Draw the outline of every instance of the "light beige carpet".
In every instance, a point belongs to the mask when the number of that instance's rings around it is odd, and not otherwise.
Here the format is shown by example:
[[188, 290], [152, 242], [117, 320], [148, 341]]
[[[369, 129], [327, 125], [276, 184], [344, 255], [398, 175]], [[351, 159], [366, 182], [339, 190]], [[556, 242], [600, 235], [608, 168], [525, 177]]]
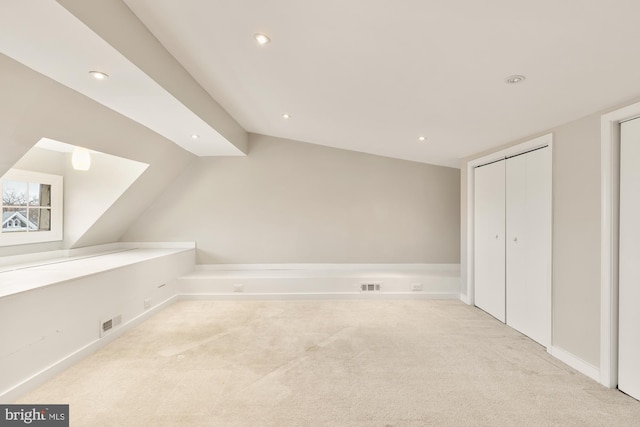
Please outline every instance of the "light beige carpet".
[[239, 302], [188, 301], [176, 303], [23, 398], [18, 403], [70, 403], [71, 426], [545, 426], [640, 426], [640, 403], [618, 391], [606, 389], [548, 355], [543, 348], [479, 310], [455, 301], [321, 301]]

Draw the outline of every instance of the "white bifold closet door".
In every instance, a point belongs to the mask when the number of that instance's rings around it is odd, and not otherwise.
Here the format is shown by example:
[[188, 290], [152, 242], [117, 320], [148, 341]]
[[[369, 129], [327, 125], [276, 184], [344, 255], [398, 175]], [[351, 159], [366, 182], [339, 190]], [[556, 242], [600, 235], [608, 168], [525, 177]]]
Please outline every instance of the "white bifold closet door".
[[506, 159], [506, 323], [544, 346], [550, 345], [550, 328], [551, 226], [551, 150], [546, 147]]
[[505, 160], [474, 168], [474, 176], [474, 285], [475, 305], [501, 321], [505, 322], [505, 166]]
[[618, 389], [640, 400], [640, 119], [635, 119], [621, 124], [620, 179], [620, 214], [619, 247], [619, 310]]
[[536, 150], [476, 168], [474, 172], [474, 284], [475, 305], [546, 347], [550, 344], [551, 228], [551, 151], [548, 146]]

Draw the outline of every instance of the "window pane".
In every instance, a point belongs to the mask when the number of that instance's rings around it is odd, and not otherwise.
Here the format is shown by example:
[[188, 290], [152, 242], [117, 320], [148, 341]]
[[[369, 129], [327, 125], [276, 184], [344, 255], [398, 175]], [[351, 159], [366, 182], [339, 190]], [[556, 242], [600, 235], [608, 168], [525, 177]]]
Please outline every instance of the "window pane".
[[27, 224], [29, 224], [29, 220], [27, 218], [27, 208], [3, 208], [2, 217], [2, 233], [17, 232], [27, 232]]
[[51, 210], [44, 208], [29, 208], [29, 231], [50, 231], [51, 227]]
[[8, 206], [27, 206], [27, 183], [23, 182], [9, 181], [2, 181], [2, 189], [3, 205]]
[[29, 206], [50, 206], [51, 194], [51, 186], [46, 184], [33, 183], [29, 183]]

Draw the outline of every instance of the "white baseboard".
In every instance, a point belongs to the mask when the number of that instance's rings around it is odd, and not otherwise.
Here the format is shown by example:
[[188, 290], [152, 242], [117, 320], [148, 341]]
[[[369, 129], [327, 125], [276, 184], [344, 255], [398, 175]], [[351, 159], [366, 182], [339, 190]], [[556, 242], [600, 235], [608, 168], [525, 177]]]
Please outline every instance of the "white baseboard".
[[464, 303], [468, 305], [471, 305], [471, 300], [468, 295], [460, 293], [459, 295], [459, 299]]
[[90, 343], [48, 367], [34, 374], [34, 375], [8, 390], [0, 394], [0, 403], [11, 403], [44, 383], [70, 367], [113, 341], [129, 330], [138, 325], [148, 318], [177, 301], [178, 297], [174, 295], [168, 299], [144, 312], [132, 319], [116, 328], [109, 334]]
[[600, 369], [570, 353], [557, 347], [551, 346], [547, 348], [547, 352], [569, 366], [597, 382], [600, 382]]

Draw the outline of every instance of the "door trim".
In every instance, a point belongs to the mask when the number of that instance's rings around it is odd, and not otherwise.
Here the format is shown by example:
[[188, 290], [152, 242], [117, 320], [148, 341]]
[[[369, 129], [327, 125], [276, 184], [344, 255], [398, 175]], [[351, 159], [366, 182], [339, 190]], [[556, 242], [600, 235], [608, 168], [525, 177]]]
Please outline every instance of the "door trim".
[[600, 383], [609, 388], [617, 388], [618, 380], [618, 238], [619, 216], [619, 189], [620, 167], [619, 163], [620, 143], [620, 122], [635, 118], [640, 115], [640, 102], [611, 112], [601, 116], [601, 267], [601, 319], [600, 342]]

